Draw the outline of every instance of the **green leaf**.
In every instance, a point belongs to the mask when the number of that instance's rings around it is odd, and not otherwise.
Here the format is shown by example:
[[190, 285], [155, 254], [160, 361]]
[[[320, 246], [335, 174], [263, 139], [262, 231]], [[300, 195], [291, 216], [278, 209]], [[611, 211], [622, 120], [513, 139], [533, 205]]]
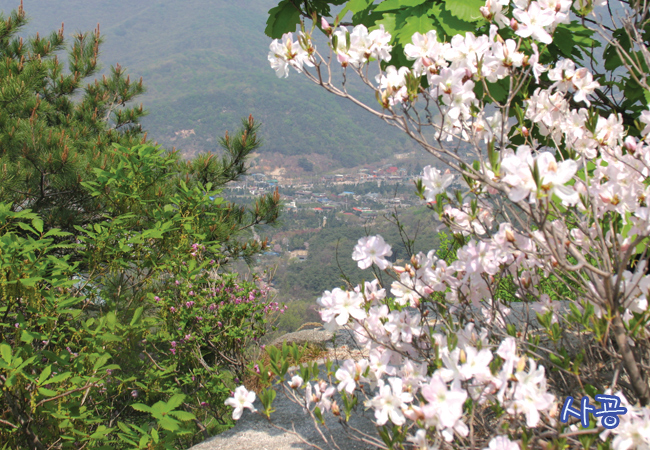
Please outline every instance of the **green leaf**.
[[143, 412], [151, 413], [151, 408], [148, 406], [144, 404], [140, 403], [136, 403], [132, 405], [131, 405], [133, 409]]
[[485, 6], [485, 2], [481, 0], [446, 0], [445, 5], [445, 9], [458, 19], [468, 22], [476, 22], [482, 19], [482, 15], [479, 8]]
[[397, 21], [403, 20], [401, 28], [397, 36], [398, 42], [404, 45], [412, 42], [412, 36], [417, 32], [424, 34], [433, 29], [435, 24], [435, 19], [434, 19], [428, 15], [429, 9], [425, 6], [418, 6], [399, 13], [397, 17]]
[[26, 330], [23, 330], [21, 334], [21, 341], [29, 344], [30, 343], [38, 336], [37, 334], [30, 332]]
[[69, 378], [72, 374], [71, 372], [67, 372], [65, 373], [59, 374], [53, 377], [48, 380], [47, 381], [48, 384], [53, 384], [61, 382]]
[[56, 395], [57, 395], [57, 391], [56, 391], [42, 387], [41, 386], [38, 390], [39, 394], [41, 394], [47, 397], [52, 397]]
[[159, 443], [159, 434], [157, 430], [156, 429], [152, 429], [151, 431], [151, 435], [153, 439], [155, 444]]
[[23, 222], [18, 222], [17, 225], [21, 228], [27, 231], [31, 231], [33, 233], [38, 235], [39, 233], [33, 228], [29, 225]]
[[185, 411], [171, 411], [169, 414], [182, 421], [188, 421], [193, 420], [197, 417], [193, 414]]
[[398, 10], [407, 7], [412, 7], [420, 5], [428, 0], [384, 0], [373, 10], [376, 12], [381, 12], [385, 11]]
[[24, 278], [19, 280], [22, 285], [26, 287], [33, 287], [35, 284], [44, 279], [41, 277], [30, 277], [28, 278]]
[[346, 9], [352, 12], [352, 13], [356, 13], [364, 10], [368, 8], [368, 6], [372, 4], [374, 2], [371, 0], [351, 0], [346, 4]]
[[555, 45], [561, 52], [565, 57], [570, 58], [572, 54], [575, 47], [575, 43], [571, 32], [565, 28], [558, 26], [554, 34], [553, 39], [553, 43], [550, 45]]
[[300, 12], [290, 0], [283, 0], [278, 5], [269, 11], [269, 17], [265, 31], [266, 35], [274, 39], [280, 39], [284, 33], [296, 31], [296, 25], [300, 23]]
[[123, 432], [128, 433], [132, 433], [132, 432], [128, 427], [127, 425], [120, 421], [118, 421], [118, 426]]
[[429, 10], [429, 14], [437, 19], [437, 21], [449, 40], [454, 36], [458, 34], [464, 35], [468, 31], [476, 32], [476, 24], [463, 21], [452, 15], [449, 11], [445, 10], [438, 4], [434, 4]]
[[98, 440], [103, 438], [113, 430], [113, 428], [109, 428], [103, 425], [100, 425], [97, 429], [90, 437], [92, 439]]
[[103, 366], [107, 362], [110, 357], [110, 355], [108, 354], [104, 354], [99, 357], [96, 361], [94, 365], [93, 370], [96, 371]]
[[492, 97], [499, 102], [503, 102], [507, 99], [508, 95], [508, 89], [510, 88], [503, 86], [506, 85], [507, 87], [507, 80], [500, 80], [495, 83], [487, 83], [488, 88], [490, 93]]
[[0, 344], [0, 354], [4, 360], [7, 364], [11, 364], [12, 358], [12, 352], [11, 347], [7, 344], [4, 343]]
[[159, 420], [159, 422], [160, 426], [166, 430], [171, 431], [176, 431], [180, 428], [179, 426], [179, 422], [173, 419], [168, 416], [166, 416]]
[[50, 375], [52, 370], [52, 366], [50, 365], [46, 367], [45, 367], [41, 373], [39, 377], [38, 386], [42, 385], [47, 379]]
[[185, 395], [181, 394], [174, 394], [167, 402], [165, 412], [171, 411], [175, 409], [182, 404], [185, 398]]
[[134, 326], [138, 321], [142, 315], [143, 311], [143, 306], [142, 306], [138, 308], [137, 308], [130, 323], [130, 326]]

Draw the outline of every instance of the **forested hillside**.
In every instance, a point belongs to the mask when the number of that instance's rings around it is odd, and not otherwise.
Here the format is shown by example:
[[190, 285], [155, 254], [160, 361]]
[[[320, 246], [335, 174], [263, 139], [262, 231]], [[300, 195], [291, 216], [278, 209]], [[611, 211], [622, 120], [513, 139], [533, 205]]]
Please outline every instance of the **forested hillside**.
[[[263, 154], [301, 155], [318, 154], [325, 156], [331, 167], [352, 166], [381, 158], [412, 147], [399, 133], [349, 104], [312, 87], [307, 80], [296, 76], [290, 84], [278, 79], [267, 61], [269, 38], [264, 35], [267, 11], [275, 5], [275, 0], [251, 0], [244, 2], [189, 0], [181, 2], [166, 0], [135, 2], [127, 0], [68, 0], [64, 2], [52, 0], [24, 0], [24, 7], [32, 21], [24, 33], [49, 32], [65, 22], [65, 34], [69, 36], [76, 31], [90, 31], [99, 24], [105, 41], [101, 48], [100, 62], [106, 71], [115, 62], [125, 66], [132, 78], [143, 77], [147, 93], [139, 99], [150, 113], [142, 122], [149, 137], [170, 148], [175, 146], [187, 154], [216, 150], [218, 137], [226, 130], [236, 128], [241, 117], [251, 114], [262, 123], [261, 135], [264, 139]], [[20, 3], [16, 0], [0, 0], [0, 8], [7, 14]], [[366, 91], [365, 101], [373, 101]]]

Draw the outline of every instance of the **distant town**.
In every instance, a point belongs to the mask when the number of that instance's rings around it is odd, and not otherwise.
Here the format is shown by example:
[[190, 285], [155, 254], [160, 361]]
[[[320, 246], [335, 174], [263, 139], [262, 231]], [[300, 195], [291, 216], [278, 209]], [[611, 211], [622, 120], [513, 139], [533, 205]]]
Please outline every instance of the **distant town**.
[[278, 190], [288, 212], [299, 210], [312, 210], [318, 212], [334, 211], [352, 215], [371, 218], [394, 209], [415, 206], [418, 200], [414, 193], [414, 181], [421, 176], [410, 174], [405, 168], [389, 165], [372, 169], [359, 169], [352, 172], [293, 178], [262, 173], [252, 173], [240, 181], [228, 184], [224, 193], [229, 200], [244, 203], [247, 199]]

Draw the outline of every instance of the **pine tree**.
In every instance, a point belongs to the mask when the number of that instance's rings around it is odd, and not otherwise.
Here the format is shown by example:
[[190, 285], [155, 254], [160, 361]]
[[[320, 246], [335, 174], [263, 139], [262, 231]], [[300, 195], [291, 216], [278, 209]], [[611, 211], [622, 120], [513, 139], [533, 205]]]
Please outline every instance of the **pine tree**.
[[84, 87], [85, 80], [99, 71], [98, 52], [102, 40], [98, 27], [93, 33], [75, 34], [68, 55], [67, 70], [57, 54], [66, 48], [63, 28], [45, 37], [37, 36], [24, 40], [16, 35], [28, 21], [22, 5], [8, 17], [0, 16], [0, 198], [13, 203], [15, 209], [30, 208], [44, 216], [48, 225], [70, 230], [75, 226], [97, 220], [100, 205], [82, 188], [81, 183], [91, 177], [93, 168], [109, 166], [115, 158], [108, 152], [113, 142], [128, 147], [145, 140], [138, 120], [146, 114], [142, 106], [125, 106], [144, 90], [142, 80], [134, 83], [119, 64], [111, 68], [110, 74]]
[[[120, 64], [111, 67], [110, 74], [87, 83], [87, 79], [99, 72], [98, 54], [102, 39], [98, 26], [93, 33], [76, 33], [69, 47], [67, 69], [58, 56], [66, 47], [63, 27], [45, 38], [38, 35], [25, 40], [17, 35], [28, 20], [22, 5], [7, 17], [0, 14], [0, 200], [11, 203], [14, 211], [30, 209], [44, 219], [44, 229], [58, 228], [76, 234], [83, 228], [129, 212], [137, 213], [130, 225], [136, 231], [152, 224], [154, 205], [165, 205], [181, 189], [191, 189], [209, 184], [216, 190], [246, 174], [246, 157], [262, 145], [256, 134], [258, 126], [251, 117], [242, 121], [242, 128], [232, 137], [227, 134], [220, 142], [225, 155], [204, 154], [185, 162], [178, 151], [160, 152], [142, 158], [130, 154], [125, 161], [125, 149], [144, 144], [151, 145], [139, 121], [147, 113], [142, 105], [132, 106], [133, 100], [145, 91], [142, 79], [134, 83]], [[249, 256], [262, 247], [254, 240], [238, 242], [239, 232], [255, 225], [273, 223], [279, 214], [279, 196], [277, 192], [260, 198], [250, 210], [224, 202], [213, 205], [209, 215], [203, 216], [206, 240], [223, 242], [228, 257]], [[102, 195], [92, 195], [89, 186], [97, 185], [99, 174], [122, 174], [125, 170], [144, 171], [142, 165], [153, 162], [161, 166], [145, 181], [151, 184], [141, 193], [144, 197], [135, 202], [109, 202], [111, 186], [105, 186]]]

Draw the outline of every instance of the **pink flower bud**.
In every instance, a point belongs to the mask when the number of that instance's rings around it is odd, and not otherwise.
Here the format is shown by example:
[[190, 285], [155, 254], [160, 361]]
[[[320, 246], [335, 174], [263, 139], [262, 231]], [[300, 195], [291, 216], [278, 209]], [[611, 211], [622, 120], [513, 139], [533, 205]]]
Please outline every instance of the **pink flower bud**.
[[512, 18], [510, 23], [510, 27], [511, 27], [513, 31], [517, 31], [518, 29], [518, 22], [513, 18]]
[[637, 149], [637, 142], [635, 138], [631, 136], [627, 136], [624, 142], [625, 147], [629, 152], [633, 154]]
[[331, 30], [331, 27], [327, 21], [324, 17], [321, 17], [321, 26], [324, 31], [328, 31]]

